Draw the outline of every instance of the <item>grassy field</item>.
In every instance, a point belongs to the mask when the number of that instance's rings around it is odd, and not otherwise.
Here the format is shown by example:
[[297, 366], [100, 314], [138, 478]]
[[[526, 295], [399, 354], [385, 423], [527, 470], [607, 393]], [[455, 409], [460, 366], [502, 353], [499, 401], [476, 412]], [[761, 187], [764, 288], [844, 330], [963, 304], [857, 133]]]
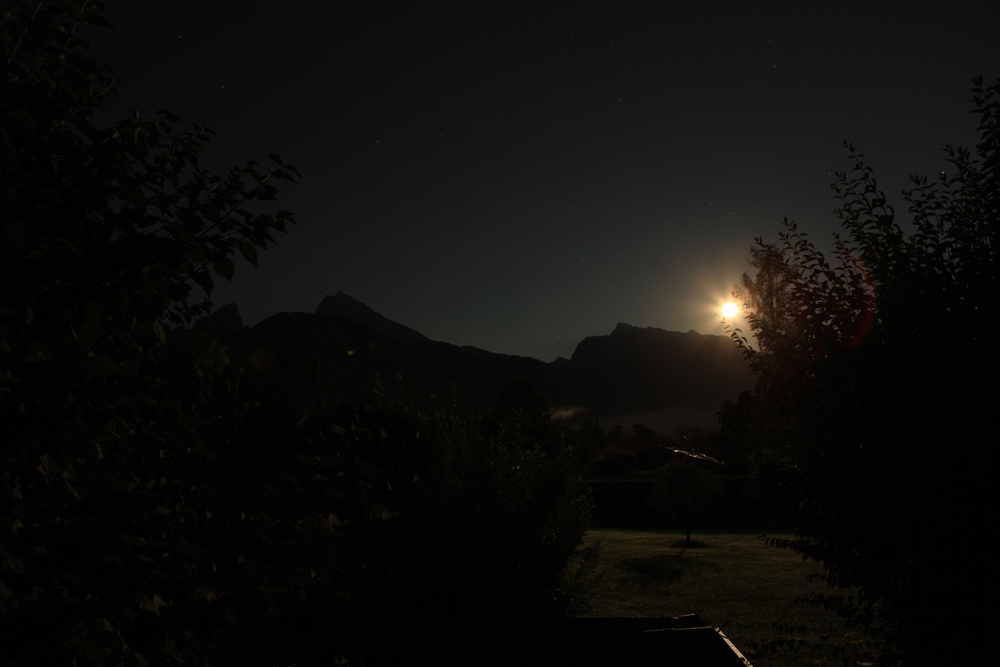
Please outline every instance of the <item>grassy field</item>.
[[698, 613], [706, 623], [720, 628], [755, 667], [803, 665], [845, 665], [870, 665], [875, 663], [872, 644], [856, 629], [847, 627], [835, 614], [797, 602], [797, 598], [828, 590], [823, 582], [806, 581], [807, 574], [823, 571], [818, 564], [803, 562], [800, 557], [786, 550], [769, 547], [756, 539], [760, 531], [708, 531], [691, 536], [703, 546], [682, 550], [683, 533], [667, 531], [614, 529], [591, 529], [586, 535], [585, 544], [601, 543], [600, 570], [604, 573], [591, 601], [594, 609], [587, 616], [608, 617], [661, 617]]

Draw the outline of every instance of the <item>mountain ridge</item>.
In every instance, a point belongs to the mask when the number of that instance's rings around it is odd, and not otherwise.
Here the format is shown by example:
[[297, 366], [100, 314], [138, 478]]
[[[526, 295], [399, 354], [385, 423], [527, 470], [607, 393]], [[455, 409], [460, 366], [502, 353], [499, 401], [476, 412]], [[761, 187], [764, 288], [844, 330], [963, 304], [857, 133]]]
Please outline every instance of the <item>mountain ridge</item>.
[[577, 420], [585, 418], [625, 424], [639, 423], [668, 432], [681, 423], [708, 429], [715, 427], [715, 414], [723, 402], [754, 386], [739, 350], [727, 336], [673, 331], [619, 323], [610, 334], [584, 337], [570, 359], [560, 358], [548, 363], [534, 358], [490, 352], [479, 348], [434, 341], [404, 325], [388, 320], [365, 304], [339, 291], [335, 296], [326, 295], [314, 313], [278, 313], [249, 328], [244, 326], [233, 303], [196, 322], [193, 328], [205, 330], [227, 344], [244, 363], [264, 369], [276, 362], [278, 350], [298, 337], [309, 355], [318, 360], [331, 393], [342, 398], [373, 396], [375, 375], [387, 380], [402, 374], [409, 395], [420, 404], [422, 396], [450, 397], [453, 382], [471, 410], [490, 411], [504, 385], [518, 378], [530, 381], [550, 405]]

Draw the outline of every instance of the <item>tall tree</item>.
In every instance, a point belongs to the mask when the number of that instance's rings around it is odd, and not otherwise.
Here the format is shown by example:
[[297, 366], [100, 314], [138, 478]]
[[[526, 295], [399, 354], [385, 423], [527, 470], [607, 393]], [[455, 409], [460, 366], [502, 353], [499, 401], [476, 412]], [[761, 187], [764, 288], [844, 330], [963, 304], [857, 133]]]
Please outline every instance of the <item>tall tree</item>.
[[[762, 346], [777, 346], [792, 336], [791, 328], [794, 322], [790, 297], [794, 276], [783, 261], [782, 255], [776, 244], [763, 244], [752, 248], [749, 263], [758, 270], [754, 277], [745, 272], [742, 277], [740, 295], [750, 303], [753, 315], [758, 322], [757, 333], [757, 342]], [[778, 339], [771, 341], [768, 337]]]
[[[887, 638], [905, 664], [936, 664], [954, 657], [976, 642], [974, 620], [944, 633], [936, 626], [944, 610], [968, 608], [986, 562], [981, 550], [962, 546], [978, 532], [985, 517], [987, 479], [982, 465], [976, 464], [994, 393], [975, 378], [994, 375], [998, 356], [992, 342], [996, 319], [989, 311], [997, 290], [996, 233], [1000, 200], [996, 146], [1000, 137], [1000, 82], [986, 89], [978, 77], [972, 89], [980, 139], [975, 149], [945, 148], [954, 173], [940, 172], [936, 181], [914, 176], [912, 189], [903, 192], [913, 219], [908, 233], [900, 226], [863, 155], [847, 144], [854, 173], [839, 173], [835, 191], [846, 236], [836, 236], [833, 264], [789, 221], [777, 245], [757, 240], [752, 259], [762, 272], [734, 292], [746, 310], [756, 347], [738, 330], [729, 330], [759, 378], [760, 409], [754, 424], [794, 476], [802, 502], [796, 539], [776, 542], [824, 564], [830, 585], [853, 590], [850, 612]], [[774, 318], [773, 295], [779, 295], [781, 317]], [[773, 275], [780, 276], [781, 290], [770, 289]]]
[[[108, 128], [94, 124], [94, 113], [116, 94], [111, 69], [84, 56], [76, 31], [81, 24], [109, 27], [99, 1], [22, 2], [3, 2], [0, 33], [3, 55], [0, 80], [0, 421], [3, 425], [0, 488], [0, 607], [3, 654], [15, 664], [35, 664], [43, 655], [87, 665], [120, 658], [124, 651], [165, 651], [179, 661], [196, 642], [177, 616], [172, 631], [164, 625], [169, 590], [180, 591], [206, 557], [190, 541], [206, 519], [191, 508], [198, 493], [184, 485], [182, 472], [191, 452], [193, 416], [182, 414], [165, 373], [164, 349], [170, 329], [179, 329], [210, 308], [214, 276], [232, 278], [236, 251], [256, 265], [257, 253], [294, 219], [286, 210], [270, 215], [252, 211], [255, 202], [274, 200], [276, 180], [292, 180], [297, 171], [272, 153], [268, 169], [251, 160], [221, 177], [199, 167], [198, 157], [211, 132], [203, 127], [177, 132], [177, 115], [163, 110], [156, 121], [142, 118], [138, 112]], [[148, 553], [159, 545], [173, 559], [153, 564]], [[204, 289], [205, 298], [192, 298], [193, 286]], [[207, 596], [193, 587], [185, 596]]]
[[657, 476], [658, 483], [653, 492], [645, 496], [647, 503], [663, 512], [669, 518], [680, 523], [686, 532], [685, 545], [692, 545], [691, 528], [701, 518], [705, 511], [721, 498], [721, 491], [712, 471], [704, 466], [704, 462], [680, 453], [674, 460], [660, 469]]

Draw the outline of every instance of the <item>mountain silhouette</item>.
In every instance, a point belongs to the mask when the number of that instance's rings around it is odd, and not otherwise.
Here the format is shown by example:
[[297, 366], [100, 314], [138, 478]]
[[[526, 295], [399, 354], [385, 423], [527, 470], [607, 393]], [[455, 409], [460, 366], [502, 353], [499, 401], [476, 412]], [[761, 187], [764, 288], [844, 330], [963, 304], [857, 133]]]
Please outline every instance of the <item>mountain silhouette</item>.
[[400, 340], [355, 320], [307, 313], [280, 313], [266, 319], [244, 332], [221, 339], [229, 346], [234, 358], [262, 370], [273, 368], [279, 362], [279, 351], [298, 339], [303, 345], [308, 356], [318, 361], [331, 400], [355, 398], [366, 402], [373, 399], [376, 375], [380, 376], [387, 387], [394, 387], [397, 376], [401, 376], [409, 398], [422, 407], [428, 405], [432, 394], [442, 401], [451, 401], [453, 383], [465, 407], [479, 411], [491, 410], [502, 388], [513, 379], [527, 379], [544, 395], [565, 395], [568, 380], [547, 364], [537, 359], [492, 353], [469, 346], [462, 347], [428, 340]]
[[361, 323], [391, 338], [406, 342], [432, 342], [428, 337], [406, 326], [387, 319], [365, 304], [339, 291], [335, 296], [326, 295], [315, 311], [317, 315], [328, 317], [337, 317]]
[[247, 328], [241, 317], [236, 303], [230, 303], [199, 319], [193, 325], [191, 329], [202, 330], [218, 339], [238, 334]]
[[683, 333], [653, 328], [640, 328], [620, 322], [610, 335], [589, 337], [579, 343], [569, 363], [562, 365], [568, 373], [598, 393], [588, 397], [590, 401], [610, 411], [631, 410], [654, 410], [666, 405], [699, 405], [708, 402], [719, 405], [729, 396], [734, 397], [750, 386], [750, 374], [745, 365], [740, 351], [728, 337], [699, 334], [693, 330]]
[[434, 341], [404, 325], [388, 320], [366, 305], [340, 292], [324, 298], [314, 313], [278, 313], [247, 329], [243, 326], [234, 303], [195, 323], [228, 345], [235, 360], [265, 370], [279, 363], [279, 351], [297, 340], [319, 365], [329, 399], [367, 401], [373, 398], [376, 374], [390, 387], [401, 374], [410, 401], [425, 407], [435, 395], [438, 403], [451, 401], [453, 385], [465, 408], [480, 411], [492, 410], [502, 389], [513, 380], [527, 380], [558, 414], [575, 415], [567, 421], [598, 419], [607, 425], [643, 423], [661, 432], [670, 432], [678, 423], [710, 429], [716, 426], [714, 415], [724, 401], [753, 386], [753, 379], [731, 339], [689, 331], [684, 333], [619, 324], [610, 335], [588, 337], [579, 343], [571, 359], [560, 358], [548, 364], [532, 358], [488, 352], [482, 349]]

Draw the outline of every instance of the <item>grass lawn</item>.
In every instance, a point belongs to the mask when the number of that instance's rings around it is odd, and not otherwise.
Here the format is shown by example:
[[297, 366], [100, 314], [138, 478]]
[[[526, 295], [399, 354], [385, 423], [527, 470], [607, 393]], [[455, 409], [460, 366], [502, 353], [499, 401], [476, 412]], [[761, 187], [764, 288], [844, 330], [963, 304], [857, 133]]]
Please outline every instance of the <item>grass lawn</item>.
[[604, 577], [591, 598], [593, 608], [587, 616], [608, 617], [671, 617], [697, 612], [707, 624], [722, 628], [724, 633], [755, 667], [794, 665], [844, 665], [845, 651], [850, 665], [874, 665], [873, 646], [858, 629], [848, 627], [836, 614], [795, 601], [812, 593], [828, 591], [824, 582], [807, 581], [808, 574], [823, 571], [817, 563], [806, 562], [790, 551], [768, 547], [756, 539], [760, 531], [709, 531], [693, 534], [691, 539], [704, 545], [684, 550], [680, 546], [685, 536], [680, 532], [659, 530], [591, 529], [585, 537], [585, 544], [601, 543], [600, 565]]

